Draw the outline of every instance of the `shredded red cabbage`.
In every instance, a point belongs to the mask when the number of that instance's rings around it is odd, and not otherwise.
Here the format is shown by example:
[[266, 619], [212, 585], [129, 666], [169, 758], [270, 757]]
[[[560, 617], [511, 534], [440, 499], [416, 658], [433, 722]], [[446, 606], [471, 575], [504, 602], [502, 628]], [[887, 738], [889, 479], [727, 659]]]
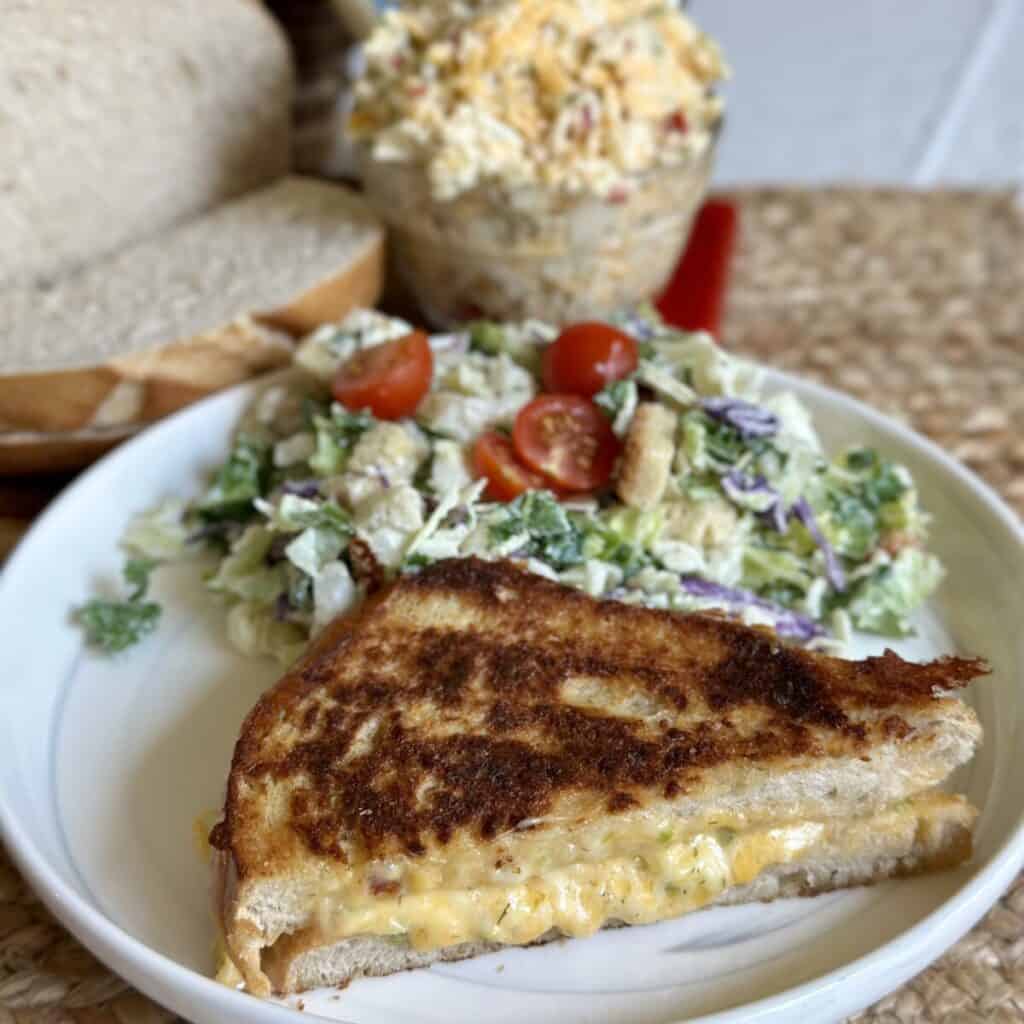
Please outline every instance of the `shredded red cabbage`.
[[733, 468], [720, 480], [726, 496], [740, 504], [743, 497], [753, 494], [764, 494], [774, 500], [757, 514], [779, 533], [785, 533], [788, 525], [789, 514], [778, 492], [769, 484], [764, 476], [751, 477]]
[[789, 516], [789, 512], [785, 507], [780, 497], [771, 508], [762, 514], [779, 534], [785, 533], [788, 527]]
[[736, 429], [744, 439], [770, 437], [775, 435], [779, 428], [778, 416], [768, 410], [749, 402], [736, 398], [723, 396], [704, 399], [701, 403], [702, 409], [711, 417]]
[[744, 497], [754, 495], [764, 495], [773, 499], [773, 503], [777, 503], [779, 499], [778, 493], [771, 486], [763, 475], [752, 477], [734, 468], [721, 478], [722, 487], [727, 496], [736, 501], [741, 501]]
[[278, 564], [286, 559], [286, 550], [289, 545], [295, 538], [295, 533], [275, 535], [269, 547], [265, 556], [265, 560], [267, 564], [272, 565]]
[[737, 610], [749, 605], [768, 612], [773, 616], [775, 629], [779, 635], [806, 642], [826, 634], [825, 629], [808, 617], [763, 598], [748, 590], [726, 586], [697, 576], [686, 575], [679, 577], [684, 590], [692, 595], [718, 601]]
[[835, 591], [842, 592], [846, 586], [845, 574], [839, 559], [834, 549], [822, 532], [811, 507], [806, 499], [801, 497], [791, 506], [791, 512], [805, 527], [817, 546], [823, 553], [826, 566], [826, 576]]
[[800, 497], [787, 511], [779, 494], [771, 487], [763, 476], [752, 477], [733, 469], [720, 479], [723, 490], [727, 496], [736, 501], [741, 501], [743, 496], [754, 494], [774, 495], [774, 502], [759, 514], [780, 533], [785, 533], [791, 515], [796, 517], [805, 527], [824, 557], [826, 568], [826, 577], [833, 588], [839, 593], [846, 589], [845, 574], [838, 555], [821, 530], [811, 507], [804, 497]]
[[295, 480], [286, 480], [281, 486], [282, 493], [303, 498], [310, 499], [317, 497], [321, 495], [320, 485], [318, 481], [314, 479], [297, 479]]

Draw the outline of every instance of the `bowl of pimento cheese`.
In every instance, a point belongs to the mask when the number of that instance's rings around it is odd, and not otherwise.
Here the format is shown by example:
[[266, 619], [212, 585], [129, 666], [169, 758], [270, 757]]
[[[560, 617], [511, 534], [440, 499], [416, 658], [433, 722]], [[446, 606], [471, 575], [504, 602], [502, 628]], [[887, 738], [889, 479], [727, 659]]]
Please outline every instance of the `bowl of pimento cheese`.
[[390, 229], [392, 261], [398, 276], [431, 321], [444, 326], [483, 316], [499, 319], [537, 318], [557, 322], [604, 315], [654, 296], [667, 281], [707, 187], [722, 116], [722, 101], [713, 88], [728, 72], [718, 47], [670, 0], [495, 0], [450, 3], [439, 0], [412, 0], [383, 14], [364, 45], [365, 68], [357, 81], [349, 129], [358, 146], [366, 196]]

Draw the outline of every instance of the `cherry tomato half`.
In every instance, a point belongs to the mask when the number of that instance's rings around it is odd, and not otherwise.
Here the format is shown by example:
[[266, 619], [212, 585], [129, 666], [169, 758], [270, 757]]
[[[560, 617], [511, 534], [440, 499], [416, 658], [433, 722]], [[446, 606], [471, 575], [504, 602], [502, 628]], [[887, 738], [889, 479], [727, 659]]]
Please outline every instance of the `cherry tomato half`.
[[541, 474], [558, 489], [571, 492], [589, 491], [605, 483], [611, 475], [620, 446], [604, 413], [590, 400], [577, 395], [545, 394], [535, 399], [518, 411], [513, 430], [513, 442], [516, 454], [531, 469]]
[[544, 352], [542, 359], [542, 374], [545, 390], [554, 393], [578, 394], [590, 397], [612, 382], [621, 379], [634, 371], [638, 364], [638, 349], [636, 341], [627, 334], [607, 324], [598, 322], [583, 322], [566, 327], [559, 336]]
[[433, 357], [426, 335], [420, 331], [414, 331], [407, 335], [360, 351], [345, 362], [338, 370], [332, 385], [332, 393], [341, 404], [353, 411], [368, 409], [379, 419], [392, 420], [412, 414], [430, 386], [433, 370]]
[[486, 494], [493, 501], [510, 501], [526, 490], [542, 489], [548, 486], [543, 477], [526, 467], [517, 457], [511, 439], [496, 431], [488, 431], [481, 435], [474, 445], [472, 459], [476, 475], [488, 479]]

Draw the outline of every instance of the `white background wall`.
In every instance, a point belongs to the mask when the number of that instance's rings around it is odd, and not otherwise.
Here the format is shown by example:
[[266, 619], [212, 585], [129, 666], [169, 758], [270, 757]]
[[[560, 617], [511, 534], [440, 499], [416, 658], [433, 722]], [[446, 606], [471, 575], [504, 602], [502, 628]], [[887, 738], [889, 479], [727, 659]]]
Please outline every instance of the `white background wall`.
[[718, 184], [849, 181], [914, 184], [1003, 184], [1024, 182], [1024, 0], [691, 0], [688, 13], [721, 42], [734, 74], [727, 88], [727, 129], [718, 159]]

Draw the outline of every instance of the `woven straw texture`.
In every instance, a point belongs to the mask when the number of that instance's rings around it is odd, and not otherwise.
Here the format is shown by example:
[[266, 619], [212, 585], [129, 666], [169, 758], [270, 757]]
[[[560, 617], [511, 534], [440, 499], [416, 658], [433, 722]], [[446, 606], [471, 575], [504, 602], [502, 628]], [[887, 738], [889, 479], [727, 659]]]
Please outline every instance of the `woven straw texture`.
[[[761, 190], [741, 194], [741, 239], [723, 340], [728, 346], [849, 391], [906, 420], [956, 454], [1003, 493], [1019, 511], [1024, 510], [1024, 221], [1009, 193], [919, 193], [835, 189], [820, 191]], [[111, 976], [54, 922], [28, 891], [0, 850], [0, 1024], [153, 1024], [174, 1019]], [[859, 1024], [1011, 1022], [1024, 1020], [1024, 875], [974, 932], [906, 987], [853, 1019]], [[40, 504], [33, 494], [24, 506], [6, 512], [23, 518]]]

